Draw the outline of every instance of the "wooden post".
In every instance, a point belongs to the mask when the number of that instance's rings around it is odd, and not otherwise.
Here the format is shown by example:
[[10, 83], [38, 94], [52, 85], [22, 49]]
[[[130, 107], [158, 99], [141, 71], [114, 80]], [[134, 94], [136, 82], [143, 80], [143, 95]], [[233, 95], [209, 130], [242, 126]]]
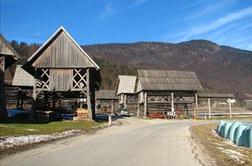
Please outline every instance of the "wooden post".
[[196, 92], [195, 94], [195, 105], [194, 114], [194, 118], [196, 118], [198, 111], [198, 97]]
[[46, 90], [44, 93], [44, 109], [47, 110], [48, 109], [50, 105], [49, 104], [49, 99], [48, 101], [49, 96], [48, 98], [48, 93]]
[[229, 109], [229, 118], [232, 118], [232, 110], [231, 106], [232, 102], [231, 104], [231, 99], [228, 99]]
[[18, 89], [18, 96], [16, 106], [17, 109], [20, 109], [20, 97], [21, 97], [20, 93], [20, 89]]
[[53, 91], [52, 95], [54, 96], [52, 96], [53, 100], [53, 111], [55, 111], [56, 107], [55, 92]]
[[5, 57], [0, 57], [0, 119], [3, 118], [5, 118], [7, 115], [6, 105], [5, 94], [4, 76], [5, 64]]
[[59, 100], [59, 106], [61, 109], [62, 104], [61, 97]]
[[98, 113], [99, 111], [98, 107], [99, 103], [97, 98], [95, 101], [95, 112]]
[[114, 100], [112, 98], [111, 105], [111, 114], [114, 114]]
[[140, 115], [140, 104], [138, 100], [137, 105], [137, 117], [141, 116]]
[[125, 94], [123, 94], [123, 103], [124, 109], [127, 109], [127, 95]]
[[89, 69], [88, 67], [86, 71], [87, 73], [86, 79], [88, 80], [86, 80], [87, 86], [86, 84], [87, 90], [87, 106], [89, 114], [89, 119], [92, 120], [93, 118], [91, 105], [91, 101], [90, 86], [90, 74]]
[[33, 121], [35, 119], [36, 105], [36, 101], [37, 95], [36, 88], [37, 80], [35, 79], [33, 87], [33, 92], [32, 96], [33, 100], [32, 107], [29, 117], [29, 119]]
[[23, 99], [24, 95], [21, 89], [19, 87], [18, 91], [18, 95], [17, 104], [16, 108], [19, 109], [23, 110]]
[[20, 102], [21, 106], [21, 110], [25, 109], [23, 108], [23, 104], [24, 96], [25, 96], [23, 92], [21, 90], [21, 104]]
[[174, 112], [174, 94], [175, 93], [171, 92], [171, 111]]
[[147, 92], [144, 92], [144, 118], [148, 117], [147, 116]]
[[0, 97], [0, 118], [2, 118], [6, 116], [7, 112], [6, 108], [5, 93], [4, 77], [5, 63], [5, 57], [0, 57], [0, 94], [1, 92]]
[[208, 100], [208, 117], [211, 118], [211, 102], [209, 97]]
[[109, 115], [109, 126], [113, 125], [112, 124], [112, 115]]

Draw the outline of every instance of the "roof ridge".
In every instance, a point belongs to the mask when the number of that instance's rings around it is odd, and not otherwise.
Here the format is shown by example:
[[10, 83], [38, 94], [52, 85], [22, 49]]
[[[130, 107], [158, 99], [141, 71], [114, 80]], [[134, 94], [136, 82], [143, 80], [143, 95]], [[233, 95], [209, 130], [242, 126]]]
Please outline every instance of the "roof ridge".
[[72, 37], [64, 28], [65, 27], [61, 26], [47, 39], [39, 49], [28, 58], [27, 62], [31, 61], [41, 50], [49, 44], [50, 44], [50, 40], [51, 42], [57, 35], [58, 34], [62, 31], [66, 33], [66, 34], [74, 44], [74, 45], [78, 46], [76, 47], [80, 49], [80, 50], [86, 57], [91, 63], [92, 64], [93, 64], [98, 71], [100, 68], [91, 58], [80, 46]]

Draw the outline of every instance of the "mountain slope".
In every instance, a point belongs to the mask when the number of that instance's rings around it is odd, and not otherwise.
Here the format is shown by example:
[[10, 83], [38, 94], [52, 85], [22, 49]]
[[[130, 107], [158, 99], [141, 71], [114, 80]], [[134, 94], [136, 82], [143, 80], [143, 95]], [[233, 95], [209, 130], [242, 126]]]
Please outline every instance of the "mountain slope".
[[[89, 55], [98, 59], [102, 59], [119, 65], [123, 64], [131, 68], [160, 69], [183, 70], [195, 71], [204, 87], [207, 90], [219, 92], [229, 92], [233, 93], [240, 98], [245, 98], [244, 93], [252, 93], [252, 52], [237, 49], [225, 46], [220, 46], [212, 42], [204, 40], [194, 40], [192, 41], [184, 42], [176, 44], [151, 42], [141, 42], [129, 44], [114, 44], [92, 45], [83, 47]], [[114, 87], [108, 86], [104, 81], [103, 86], [106, 88], [112, 88]], [[107, 74], [106, 77], [110, 77]]]

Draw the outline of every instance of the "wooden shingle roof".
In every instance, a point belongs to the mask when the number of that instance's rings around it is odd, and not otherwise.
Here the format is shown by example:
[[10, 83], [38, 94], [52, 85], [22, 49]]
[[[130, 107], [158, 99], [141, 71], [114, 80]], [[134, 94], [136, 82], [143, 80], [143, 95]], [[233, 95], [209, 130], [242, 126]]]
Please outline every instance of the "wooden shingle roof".
[[172, 90], [191, 91], [199, 91], [203, 90], [203, 89], [199, 80], [195, 72], [186, 71], [182, 71], [162, 70], [139, 70], [137, 71], [138, 77], [138, 81], [137, 92], [144, 91], [142, 90], [155, 91], [167, 91]]
[[135, 93], [136, 80], [136, 76], [122, 75], [117, 76], [119, 77], [119, 82], [117, 90], [117, 95], [122, 94], [131, 94]]
[[96, 91], [95, 94], [96, 99], [118, 99], [118, 96], [117, 98], [115, 90], [98, 90], [100, 91]]
[[8, 42], [3, 36], [4, 35], [0, 34], [0, 55], [5, 57], [6, 58], [5, 63], [6, 66], [4, 67], [7, 68], [19, 59], [20, 57], [19, 55]]
[[33, 86], [35, 82], [35, 80], [33, 76], [24, 70], [21, 66], [22, 65], [17, 65], [16, 68], [13, 79], [12, 84], [13, 86], [26, 87], [33, 87]]

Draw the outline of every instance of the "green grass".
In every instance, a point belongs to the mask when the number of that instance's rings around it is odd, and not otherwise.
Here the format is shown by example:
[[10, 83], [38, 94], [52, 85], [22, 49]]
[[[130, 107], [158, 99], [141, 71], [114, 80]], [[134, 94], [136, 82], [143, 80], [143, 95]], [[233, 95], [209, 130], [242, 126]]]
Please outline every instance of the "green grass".
[[58, 132], [62, 132], [67, 130], [76, 129], [85, 130], [89, 130], [93, 128], [98, 127], [102, 125], [102, 123], [100, 123], [92, 121], [86, 121], [82, 120], [84, 121], [62, 121], [52, 122], [41, 124], [32, 124], [16, 122], [8, 122], [0, 123], [0, 136], [18, 136], [25, 135], [44, 134], [50, 134]]

